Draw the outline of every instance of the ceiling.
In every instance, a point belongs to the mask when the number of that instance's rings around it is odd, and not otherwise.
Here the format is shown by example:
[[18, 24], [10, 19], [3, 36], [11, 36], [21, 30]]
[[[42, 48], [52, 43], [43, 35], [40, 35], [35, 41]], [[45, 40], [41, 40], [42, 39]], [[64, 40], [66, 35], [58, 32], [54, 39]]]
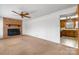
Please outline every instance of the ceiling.
[[43, 16], [57, 11], [67, 8], [75, 6], [75, 4], [4, 4], [0, 5], [0, 16], [2, 16], [3, 18], [3, 16], [16, 18], [20, 18], [21, 17], [16, 14], [10, 11], [16, 11], [17, 12], [24, 11], [29, 12], [32, 18], [35, 18]]

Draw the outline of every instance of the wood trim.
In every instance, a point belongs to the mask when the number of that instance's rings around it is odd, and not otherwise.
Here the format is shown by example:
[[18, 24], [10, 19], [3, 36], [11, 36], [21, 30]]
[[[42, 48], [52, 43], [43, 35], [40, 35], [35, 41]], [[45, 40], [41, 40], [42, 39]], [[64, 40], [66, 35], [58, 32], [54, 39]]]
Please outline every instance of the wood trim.
[[[79, 23], [79, 3], [77, 6], [76, 12], [78, 16], [77, 19]], [[78, 47], [79, 49], [79, 27], [77, 30], [77, 35]]]

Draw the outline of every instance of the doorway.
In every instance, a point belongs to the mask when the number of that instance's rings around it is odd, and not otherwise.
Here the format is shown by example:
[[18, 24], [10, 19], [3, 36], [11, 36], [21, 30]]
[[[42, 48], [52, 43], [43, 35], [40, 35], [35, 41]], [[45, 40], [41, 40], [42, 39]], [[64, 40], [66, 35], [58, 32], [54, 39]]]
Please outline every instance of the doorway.
[[78, 23], [76, 13], [70, 13], [72, 14], [68, 14], [62, 15], [60, 17], [60, 43], [67, 46], [75, 48], [78, 48], [77, 33]]

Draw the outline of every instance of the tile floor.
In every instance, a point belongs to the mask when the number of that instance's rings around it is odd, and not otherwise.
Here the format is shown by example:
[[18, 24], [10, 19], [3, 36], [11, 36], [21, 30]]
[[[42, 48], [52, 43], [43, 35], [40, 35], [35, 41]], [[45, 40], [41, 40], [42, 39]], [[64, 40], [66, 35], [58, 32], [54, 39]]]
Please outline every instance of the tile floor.
[[60, 38], [61, 42], [61, 44], [63, 44], [71, 47], [78, 48], [77, 42], [76, 38], [72, 37], [66, 37], [64, 36]]

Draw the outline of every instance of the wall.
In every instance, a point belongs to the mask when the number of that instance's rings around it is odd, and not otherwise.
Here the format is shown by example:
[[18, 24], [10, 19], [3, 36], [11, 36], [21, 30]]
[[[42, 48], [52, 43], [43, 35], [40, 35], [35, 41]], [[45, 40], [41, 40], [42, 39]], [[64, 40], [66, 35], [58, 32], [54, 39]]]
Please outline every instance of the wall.
[[76, 11], [76, 6], [74, 6], [74, 7], [66, 9], [59, 11], [58, 11], [54, 13], [52, 13], [48, 15], [43, 16], [39, 18], [34, 19], [26, 20], [23, 21], [23, 34], [32, 35], [33, 36], [47, 40], [59, 43], [60, 41], [60, 18], [59, 20], [60, 16], [60, 15], [65, 14], [71, 13], [75, 11]]
[[0, 17], [0, 38], [3, 38], [3, 19], [4, 18]]

